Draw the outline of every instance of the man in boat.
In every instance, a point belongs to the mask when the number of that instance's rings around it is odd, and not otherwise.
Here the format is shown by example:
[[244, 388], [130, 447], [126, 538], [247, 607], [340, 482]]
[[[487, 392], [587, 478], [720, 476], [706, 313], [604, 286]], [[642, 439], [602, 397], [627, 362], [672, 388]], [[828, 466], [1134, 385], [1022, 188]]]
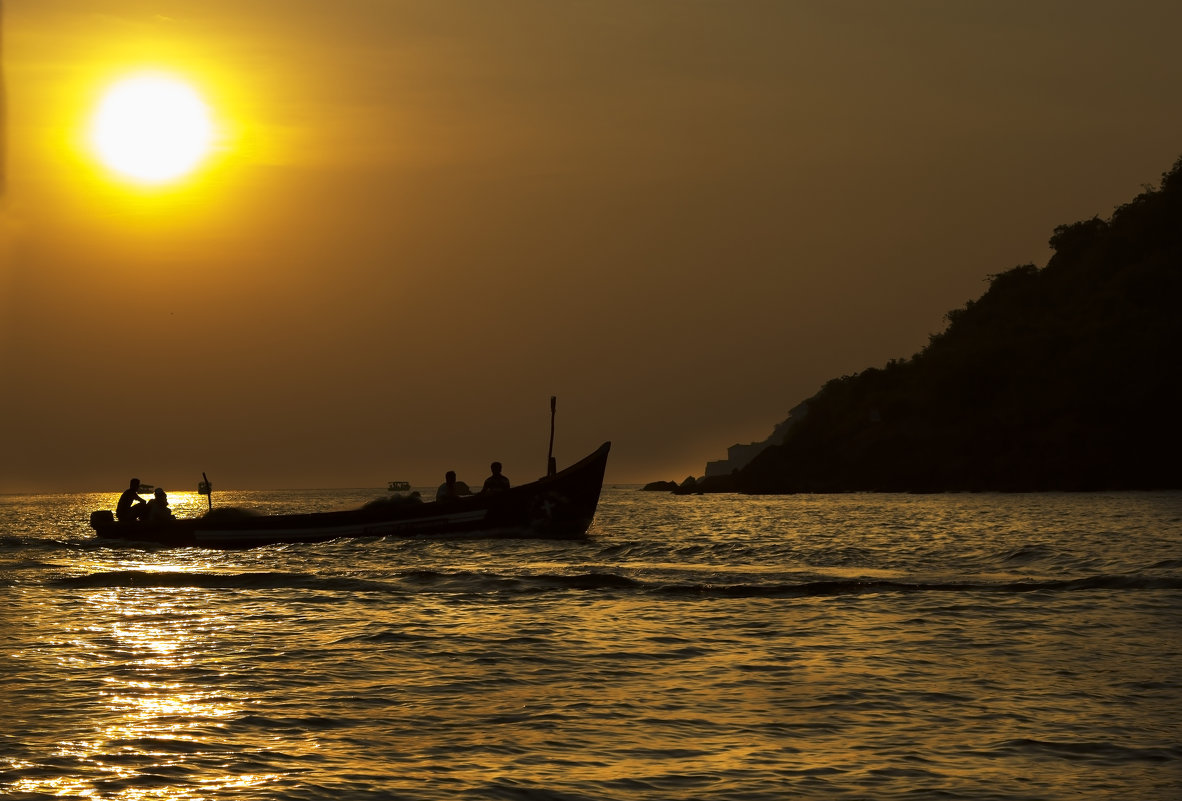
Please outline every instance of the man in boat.
[[495, 461], [491, 463], [490, 468], [492, 473], [484, 482], [481, 493], [484, 494], [490, 494], [501, 491], [506, 490], [510, 488], [510, 482], [508, 478], [502, 474], [502, 463]]
[[438, 488], [436, 496], [437, 501], [454, 499], [464, 495], [471, 495], [470, 489], [465, 482], [457, 481], [455, 471], [447, 471], [445, 475], [445, 482]]
[[153, 499], [147, 502], [143, 519], [150, 525], [157, 525], [167, 523], [175, 519], [168, 505], [167, 495], [162, 488], [156, 488]]
[[129, 487], [121, 495], [116, 506], [116, 516], [120, 522], [128, 522], [138, 520], [146, 510], [146, 503], [138, 494], [141, 481], [137, 478], [131, 478]]

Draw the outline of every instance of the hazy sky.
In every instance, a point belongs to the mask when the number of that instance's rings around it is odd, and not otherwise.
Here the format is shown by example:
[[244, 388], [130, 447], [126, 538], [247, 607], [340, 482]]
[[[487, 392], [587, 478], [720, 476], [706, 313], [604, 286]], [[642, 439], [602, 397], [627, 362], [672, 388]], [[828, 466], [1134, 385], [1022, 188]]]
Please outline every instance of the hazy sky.
[[[560, 398], [555, 453], [562, 466], [612, 439], [609, 483], [685, 478], [738, 442], [758, 441], [827, 380], [918, 352], [946, 312], [981, 294], [988, 275], [1046, 258], [1051, 229], [1124, 204], [1182, 156], [1182, 3], [1074, 0], [472, 2], [372, 0], [6, 0], [3, 63], [7, 93], [7, 189], [0, 203], [0, 492], [116, 490], [132, 475], [171, 489], [193, 489], [203, 470], [221, 488], [384, 486], [389, 479], [435, 484], [450, 467], [477, 483], [495, 458], [516, 483], [544, 473], [551, 394]], [[106, 84], [145, 66], [181, 74], [203, 94], [219, 126], [218, 150], [195, 176], [161, 189], [138, 188], [108, 174], [89, 153], [84, 130]]]

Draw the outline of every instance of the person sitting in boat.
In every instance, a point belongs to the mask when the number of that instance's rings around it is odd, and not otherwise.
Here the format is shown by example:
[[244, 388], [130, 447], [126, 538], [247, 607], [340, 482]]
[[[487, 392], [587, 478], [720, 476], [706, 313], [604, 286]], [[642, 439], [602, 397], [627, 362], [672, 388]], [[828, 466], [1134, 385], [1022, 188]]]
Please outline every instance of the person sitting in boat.
[[506, 490], [510, 488], [510, 482], [508, 478], [502, 474], [502, 464], [497, 461], [493, 461], [490, 466], [492, 474], [485, 480], [481, 492], [483, 494], [489, 494]]
[[146, 509], [143, 519], [150, 525], [155, 525], [170, 522], [175, 519], [168, 505], [167, 495], [162, 488], [156, 488], [153, 499], [147, 502]]
[[445, 482], [438, 488], [436, 496], [436, 501], [454, 499], [462, 496], [471, 494], [470, 488], [465, 482], [457, 481], [455, 471], [447, 471], [445, 475]]
[[143, 498], [139, 496], [138, 492], [141, 481], [137, 478], [132, 478], [128, 489], [124, 490], [118, 501], [116, 509], [116, 516], [120, 522], [128, 522], [138, 520], [146, 509], [146, 503]]

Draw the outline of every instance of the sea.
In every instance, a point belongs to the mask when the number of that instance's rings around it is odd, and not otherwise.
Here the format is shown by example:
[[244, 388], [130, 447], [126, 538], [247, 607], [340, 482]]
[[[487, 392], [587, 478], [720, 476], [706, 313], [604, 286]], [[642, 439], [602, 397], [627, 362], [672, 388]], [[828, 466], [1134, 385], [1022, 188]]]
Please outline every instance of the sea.
[[[231, 551], [134, 546], [95, 540], [87, 522], [92, 509], [113, 509], [118, 493], [0, 496], [0, 795], [5, 799], [505, 799], [517, 801], [868, 799], [1182, 799], [1182, 492], [1058, 494], [669, 495], [609, 485], [586, 541], [397, 539], [347, 540]], [[386, 494], [382, 489], [216, 492], [212, 502], [273, 512], [352, 508]], [[207, 501], [194, 493], [170, 494], [178, 516], [199, 515]]]

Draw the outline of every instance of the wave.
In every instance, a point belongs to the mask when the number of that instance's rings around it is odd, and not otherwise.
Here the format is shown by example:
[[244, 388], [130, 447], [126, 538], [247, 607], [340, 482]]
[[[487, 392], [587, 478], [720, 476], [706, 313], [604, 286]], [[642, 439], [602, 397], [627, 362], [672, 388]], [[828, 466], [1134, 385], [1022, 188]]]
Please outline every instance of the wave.
[[465, 571], [451, 572], [413, 570], [395, 574], [385, 581], [347, 576], [320, 576], [311, 574], [273, 571], [236, 573], [169, 571], [122, 570], [60, 577], [47, 582], [52, 586], [71, 588], [177, 588], [266, 590], [271, 589], [287, 589], [350, 592], [462, 592], [479, 594], [498, 591], [523, 592], [554, 590], [592, 590], [643, 587], [642, 582], [610, 573], [599, 574], [508, 576]]
[[226, 573], [208, 572], [123, 570], [57, 578], [48, 583], [53, 586], [72, 588], [155, 588], [248, 589], [304, 589], [350, 591], [363, 591], [389, 588], [387, 583], [349, 577], [317, 576], [303, 573], [273, 572]]
[[1039, 544], [1028, 544], [1005, 553], [1000, 556], [1001, 561], [1013, 563], [1027, 563], [1049, 559], [1057, 554], [1056, 550], [1050, 546]]
[[1156, 563], [1149, 566], [1148, 569], [1154, 570], [1159, 569], [1175, 569], [1182, 568], [1182, 559], [1168, 559]]
[[1108, 742], [1060, 742], [1022, 738], [1001, 742], [995, 747], [995, 751], [1030, 755], [1051, 756], [1072, 760], [1098, 760], [1122, 763], [1133, 761], [1166, 762], [1182, 759], [1182, 747], [1175, 746], [1166, 747], [1135, 748]]
[[947, 593], [1054, 593], [1092, 591], [1145, 591], [1182, 589], [1182, 578], [1133, 575], [1102, 575], [1078, 579], [1001, 581], [918, 581], [846, 578], [788, 582], [780, 581], [725, 583], [708, 581], [674, 582], [635, 578], [608, 571], [568, 574], [503, 575], [468, 571], [449, 572], [426, 570], [404, 571], [379, 580], [353, 576], [328, 576], [288, 572], [256, 572], [236, 573], [127, 570], [58, 577], [49, 584], [69, 588], [183, 588], [259, 590], [280, 589], [352, 592], [506, 594], [531, 594], [559, 591], [632, 593], [694, 598], [807, 597], [871, 594]]
[[5, 534], [0, 536], [0, 550], [9, 548], [19, 551], [26, 551], [30, 549], [52, 550], [56, 549], [78, 547], [86, 542], [86, 538], [70, 537], [62, 537], [54, 538], [30, 534], [26, 535], [18, 534]]
[[912, 582], [896, 580], [862, 579], [825, 580], [796, 583], [715, 585], [711, 584], [677, 584], [665, 586], [659, 589], [663, 594], [729, 597], [803, 597], [866, 594], [941, 593], [999, 593], [1062, 592], [1108, 590], [1182, 590], [1182, 577], [1097, 576], [1082, 579], [1002, 582], [969, 581], [955, 582]]

